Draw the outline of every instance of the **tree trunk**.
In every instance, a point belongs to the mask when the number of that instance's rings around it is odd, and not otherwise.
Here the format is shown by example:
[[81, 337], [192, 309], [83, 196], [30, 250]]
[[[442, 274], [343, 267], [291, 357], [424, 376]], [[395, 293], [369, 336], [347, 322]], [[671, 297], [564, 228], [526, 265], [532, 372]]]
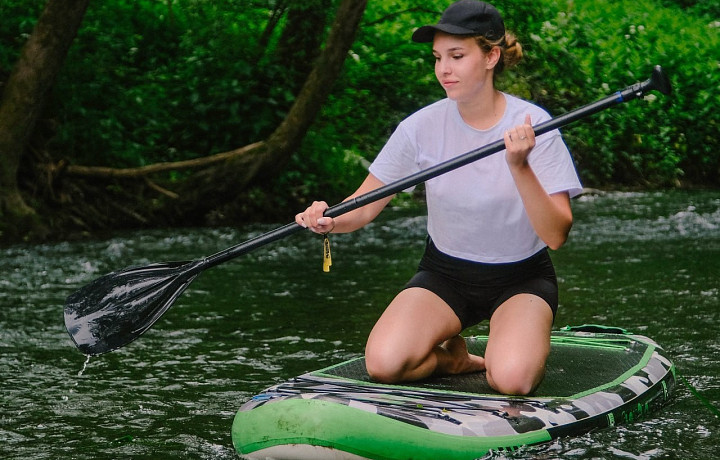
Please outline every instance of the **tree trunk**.
[[0, 213], [7, 228], [12, 228], [14, 222], [33, 220], [34, 210], [28, 206], [19, 192], [17, 175], [20, 162], [30, 136], [44, 105], [45, 99], [63, 65], [64, 60], [81, 23], [90, 0], [49, 0], [30, 37], [23, 47], [21, 54], [7, 82], [0, 101]]
[[321, 51], [324, 36], [317, 31], [326, 30], [329, 19], [327, 13], [332, 4], [330, 0], [306, 0], [302, 2], [293, 2], [288, 9], [286, 16], [286, 25], [283, 30], [277, 50], [272, 57], [273, 61], [284, 64], [284, 74], [280, 76], [284, 82], [282, 86], [290, 88], [293, 94], [297, 94], [312, 70], [313, 66]]

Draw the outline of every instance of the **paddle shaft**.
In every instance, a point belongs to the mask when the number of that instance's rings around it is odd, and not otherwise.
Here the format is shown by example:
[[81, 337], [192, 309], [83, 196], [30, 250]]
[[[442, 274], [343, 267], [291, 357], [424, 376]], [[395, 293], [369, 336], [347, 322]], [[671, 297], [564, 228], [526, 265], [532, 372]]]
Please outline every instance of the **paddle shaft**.
[[[483, 147], [471, 151], [427, 169], [418, 172], [407, 177], [331, 207], [324, 212], [325, 216], [334, 218], [386, 197], [390, 196], [443, 174], [491, 155], [505, 149], [504, 140], [499, 140]], [[650, 79], [630, 86], [610, 96], [567, 113], [533, 127], [536, 137], [601, 111], [609, 107], [641, 97], [650, 90], [658, 90], [668, 95], [670, 90], [669, 84], [660, 67], [656, 66]], [[191, 273], [196, 273], [247, 253], [257, 248], [299, 232], [304, 228], [293, 222], [205, 258], [191, 269]]]

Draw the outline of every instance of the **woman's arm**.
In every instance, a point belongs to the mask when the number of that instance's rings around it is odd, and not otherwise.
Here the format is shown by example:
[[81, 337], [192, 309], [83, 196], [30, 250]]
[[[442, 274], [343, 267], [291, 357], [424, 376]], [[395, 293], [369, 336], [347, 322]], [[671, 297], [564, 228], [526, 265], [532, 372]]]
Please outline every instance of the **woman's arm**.
[[559, 249], [566, 241], [572, 225], [573, 219], [569, 195], [564, 192], [550, 195], [544, 189], [528, 162], [528, 156], [535, 144], [535, 136], [529, 115], [525, 118], [525, 124], [512, 129], [505, 133], [506, 159], [515, 183], [523, 202], [527, 214], [536, 233], [552, 249]]
[[[323, 201], [316, 201], [303, 212], [296, 215], [296, 223], [317, 233], [324, 234], [329, 232], [340, 233], [344, 233], [351, 232], [363, 227], [372, 221], [385, 207], [392, 200], [394, 194], [368, 204], [335, 218], [323, 217], [323, 213], [329, 207], [327, 203]], [[368, 174], [365, 180], [355, 192], [343, 201], [346, 201], [381, 187], [386, 184], [384, 184], [372, 174]]]

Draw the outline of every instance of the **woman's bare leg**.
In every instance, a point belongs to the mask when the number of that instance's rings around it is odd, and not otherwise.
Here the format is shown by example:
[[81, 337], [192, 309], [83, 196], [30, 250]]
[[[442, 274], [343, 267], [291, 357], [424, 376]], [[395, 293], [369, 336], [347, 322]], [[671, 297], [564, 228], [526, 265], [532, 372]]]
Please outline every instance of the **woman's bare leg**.
[[498, 308], [491, 318], [489, 336], [485, 357], [488, 383], [496, 390], [505, 394], [526, 395], [532, 392], [543, 379], [545, 371], [545, 365], [550, 349], [550, 337], [553, 320], [552, 310], [544, 300], [532, 294], [519, 294], [509, 299]]
[[450, 307], [434, 293], [422, 288], [408, 288], [399, 293], [387, 308], [374, 327], [369, 336], [365, 353], [368, 372], [373, 379], [387, 383], [418, 380], [434, 374], [462, 373], [484, 370], [484, 358], [468, 354], [464, 340], [457, 335], [461, 332], [461, 323]]

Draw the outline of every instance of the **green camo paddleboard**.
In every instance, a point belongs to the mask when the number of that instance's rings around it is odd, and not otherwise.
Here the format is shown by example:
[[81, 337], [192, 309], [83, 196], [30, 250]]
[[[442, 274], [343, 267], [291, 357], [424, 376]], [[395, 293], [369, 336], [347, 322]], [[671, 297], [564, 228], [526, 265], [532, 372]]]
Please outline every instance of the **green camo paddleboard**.
[[[630, 422], [661, 406], [668, 399], [675, 384], [674, 366], [657, 344], [647, 337], [632, 334], [620, 329], [597, 326], [568, 327], [553, 333], [545, 378], [532, 397], [501, 396], [488, 386], [484, 373], [442, 377], [401, 385], [377, 384], [368, 379], [363, 357], [305, 374], [269, 388], [242, 405], [236, 415], [232, 428], [232, 439], [238, 454], [247, 459], [475, 459], [493, 450], [513, 449], [519, 446], [548, 441], [556, 437], [582, 434], [592, 429]], [[483, 354], [487, 336], [466, 337], [470, 353]]]

